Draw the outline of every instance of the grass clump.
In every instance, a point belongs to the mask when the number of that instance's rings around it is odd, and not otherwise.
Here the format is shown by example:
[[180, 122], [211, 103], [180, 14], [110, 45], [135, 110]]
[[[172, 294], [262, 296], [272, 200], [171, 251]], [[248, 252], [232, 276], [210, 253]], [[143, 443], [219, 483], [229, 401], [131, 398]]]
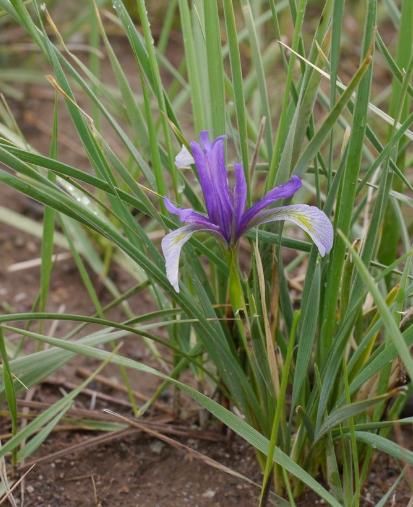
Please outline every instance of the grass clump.
[[[12, 417], [13, 435], [0, 450], [18, 462], [36, 449], [53, 430], [79, 391], [73, 391], [19, 431], [16, 397], [23, 387], [32, 387], [75, 356], [85, 356], [118, 365], [136, 416], [142, 416], [170, 384], [182, 390], [254, 447], [263, 472], [260, 505], [278, 494], [292, 505], [307, 487], [331, 505], [358, 506], [376, 449], [412, 465], [413, 454], [391, 439], [392, 426], [412, 423], [401, 415], [407, 392], [411, 394], [413, 326], [402, 320], [412, 298], [411, 239], [411, 109], [413, 53], [411, 2], [362, 1], [356, 9], [340, 0], [283, 2], [171, 1], [156, 40], [151, 30], [149, 3], [138, 0], [132, 15], [123, 2], [90, 2], [83, 19], [68, 20], [76, 30], [87, 29], [89, 57], [80, 59], [46, 7], [35, 2], [0, 0], [3, 20], [22, 29], [38, 53], [56, 100], [48, 153], [41, 154], [25, 140], [5, 103], [0, 110], [0, 181], [44, 205], [39, 296], [31, 312], [1, 314], [2, 391]], [[219, 223], [224, 197], [234, 207], [244, 180], [247, 206], [294, 175], [304, 183], [287, 216], [272, 211], [272, 220], [294, 220], [310, 235], [300, 235], [277, 222], [253, 221], [237, 235], [221, 233], [235, 224], [234, 213]], [[72, 255], [96, 315], [58, 314], [47, 311], [54, 248], [61, 243]], [[175, 158], [182, 148], [191, 148], [199, 172], [200, 163], [190, 142], [204, 129], [214, 136], [226, 135], [228, 168], [238, 193], [221, 196], [226, 176], [206, 191], [190, 160], [188, 169], [178, 169]], [[213, 234], [194, 235], [182, 251], [179, 287], [168, 278], [158, 240], [179, 227], [165, 196], [182, 208], [204, 213], [203, 190]], [[87, 169], [63, 162], [58, 152], [63, 104], [67, 111], [87, 162]], [[139, 407], [127, 382], [129, 369], [150, 373], [163, 380], [151, 399]], [[320, 250], [318, 231], [307, 215], [296, 214], [305, 201], [334, 224], [334, 246]], [[116, 343], [129, 334], [142, 338], [157, 366], [149, 366], [119, 353]], [[127, 39], [139, 79], [138, 87], [122, 65], [112, 39], [113, 30]], [[125, 316], [122, 322], [111, 320], [89, 274], [96, 272]], [[132, 276], [136, 287], [123, 295], [107, 270], [112, 261]], [[47, 336], [42, 322], [56, 319], [77, 322], [77, 328], [66, 336]], [[152, 311], [135, 315], [128, 303], [131, 293], [144, 290], [151, 300]], [[32, 354], [9, 337], [15, 336], [38, 343]], [[101, 65], [104, 54], [116, 84], [108, 84]], [[346, 20], [356, 22], [357, 44], [352, 44]], [[89, 332], [86, 324], [99, 324], [100, 331]], [[376, 76], [385, 71], [387, 78], [383, 87]], [[395, 39], [394, 48], [385, 45], [390, 33]], [[210, 158], [219, 166], [221, 151]], [[176, 48], [167, 47], [181, 34]]]

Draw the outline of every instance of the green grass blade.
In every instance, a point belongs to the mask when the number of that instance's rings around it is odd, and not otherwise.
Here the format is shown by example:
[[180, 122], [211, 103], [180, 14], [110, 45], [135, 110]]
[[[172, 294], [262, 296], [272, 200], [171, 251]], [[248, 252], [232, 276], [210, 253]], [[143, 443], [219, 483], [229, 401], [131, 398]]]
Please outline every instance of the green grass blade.
[[[388, 264], [394, 261], [396, 257], [398, 243], [401, 233], [398, 223], [395, 211], [391, 203], [388, 203], [384, 219], [383, 230], [383, 235], [379, 250], [378, 257], [379, 261]], [[411, 28], [413, 24], [413, 3], [404, 1], [402, 5], [400, 24], [399, 38], [397, 50], [396, 62], [399, 67], [405, 69], [409, 68], [413, 53], [413, 45], [411, 41]], [[396, 77], [393, 77], [392, 92], [389, 109], [390, 116], [395, 117], [399, 114], [399, 120], [404, 121], [409, 112], [410, 101], [403, 95], [403, 81], [401, 84]], [[396, 158], [399, 166], [403, 173], [405, 170], [406, 150], [399, 146], [397, 152]], [[393, 189], [399, 192], [403, 191], [403, 184], [399, 179], [395, 179], [393, 183]]]
[[390, 393], [383, 394], [369, 399], [356, 402], [334, 409], [324, 421], [318, 432], [316, 433], [314, 438], [315, 442], [322, 438], [325, 434], [333, 430], [337, 426], [349, 419], [357, 415], [365, 412], [372, 407], [394, 395], [395, 393], [390, 392]]
[[204, 101], [201, 87], [199, 66], [202, 61], [197, 58], [195, 45], [194, 44], [193, 32], [191, 24], [191, 16], [187, 0], [179, 0], [179, 7], [181, 22], [181, 27], [182, 31], [188, 77], [191, 91], [191, 98], [194, 127], [197, 133], [207, 126], [204, 110]]
[[[0, 326], [0, 354], [2, 361], [2, 374], [4, 386], [4, 390], [10, 415], [12, 430], [12, 438], [16, 436], [18, 427], [17, 428], [18, 422], [16, 396], [13, 379], [8, 357], [3, 329]], [[13, 464], [16, 464], [17, 460], [16, 452], [14, 450], [12, 457]]]
[[214, 136], [225, 134], [226, 130], [225, 111], [225, 102], [224, 73], [221, 42], [220, 20], [218, 13], [218, 6], [216, 0], [212, 0], [203, 3], [204, 9], [205, 39], [208, 67], [209, 88], [210, 92], [209, 107], [211, 112], [213, 132]]
[[371, 63], [371, 57], [369, 54], [362, 62], [360, 66], [347, 87], [341, 95], [332, 109], [323, 122], [319, 129], [306, 147], [295, 166], [294, 173], [302, 176], [306, 171], [311, 161], [316, 155], [327, 138], [332, 128], [342, 112], [352, 97], [354, 91], [365, 77], [366, 74], [369, 70]]
[[394, 442], [387, 439], [379, 435], [367, 432], [357, 431], [356, 430], [355, 435], [358, 440], [371, 446], [375, 449], [377, 449], [403, 462], [413, 465], [413, 452], [407, 449], [402, 447]]
[[[372, 74], [372, 69], [368, 62], [374, 36], [376, 21], [376, 0], [367, 0], [362, 52], [362, 58], [366, 58], [368, 67], [362, 79], [358, 88], [353, 120], [353, 126], [348, 149], [347, 163], [344, 171], [337, 214], [334, 225], [347, 236], [349, 232], [354, 204], [357, 180], [359, 175], [368, 106]], [[327, 277], [329, 281], [326, 288], [325, 301], [323, 313], [322, 342], [322, 365], [326, 361], [332, 344], [336, 322], [335, 316], [338, 294], [345, 254], [345, 243], [337, 237], [333, 250]]]
[[320, 264], [317, 264], [313, 276], [309, 294], [309, 304], [307, 304], [301, 319], [298, 341], [298, 347], [296, 360], [294, 370], [293, 388], [291, 404], [292, 404], [291, 412], [292, 414], [298, 402], [305, 382], [308, 378], [308, 369], [311, 363], [319, 316], [317, 310], [319, 308], [321, 279], [321, 271]]
[[254, 17], [250, 0], [242, 0], [241, 4], [248, 33], [250, 45], [252, 51], [253, 63], [255, 70], [261, 106], [261, 115], [265, 117], [266, 122], [265, 127], [265, 140], [268, 158], [271, 159], [273, 149], [272, 145], [273, 141], [272, 127], [271, 123], [272, 117], [265, 75], [264, 67], [262, 59], [262, 52], [260, 49], [258, 37], [254, 20]]
[[[41, 259], [40, 282], [39, 301], [38, 305], [39, 311], [44, 311], [46, 307], [48, 296], [51, 275], [53, 266], [52, 259], [54, 244], [55, 212], [52, 208], [46, 207], [44, 211], [42, 240], [41, 247]], [[50, 154], [51, 158], [56, 158], [57, 154], [58, 130], [58, 98], [56, 95], [55, 100], [53, 120], [52, 135], [50, 150]], [[55, 180], [55, 174], [49, 171], [49, 178], [53, 183]]]
[[243, 80], [240, 54], [237, 36], [237, 30], [233, 5], [231, 0], [224, 0], [223, 6], [224, 10], [229, 51], [234, 91], [235, 104], [237, 117], [237, 122], [241, 153], [244, 170], [248, 187], [248, 196], [251, 192], [250, 187], [250, 179], [248, 176], [249, 163], [246, 112], [246, 107], [243, 88], [244, 87]]
[[[62, 216], [61, 221], [66, 238], [67, 238], [70, 250], [78, 270], [80, 276], [97, 313], [101, 317], [103, 317], [103, 310], [93, 284], [86, 269], [81, 257], [78, 252], [74, 244], [69, 227], [66, 227], [66, 223], [70, 220], [66, 217]], [[39, 309], [40, 313], [43, 309]]]
[[379, 289], [360, 257], [354, 249], [343, 233], [339, 229], [338, 233], [346, 247], [351, 251], [355, 265], [358, 271], [360, 276], [371, 294], [376, 304], [384, 325], [393, 344], [397, 351], [402, 362], [411, 378], [413, 378], [413, 361], [408, 347], [400, 330], [395, 321], [391, 311], [388, 307], [385, 300], [381, 294]]
[[[0, 449], [0, 458], [17, 448], [18, 445], [26, 440], [32, 435], [40, 430], [40, 433], [35, 438], [34, 442], [29, 441], [28, 446], [28, 451], [34, 451], [48, 435], [54, 426], [48, 424], [52, 418], [56, 424], [60, 418], [58, 415], [63, 415], [70, 406], [75, 398], [111, 360], [112, 354], [108, 353], [100, 366], [96, 369], [94, 373], [75, 389], [61, 399], [43, 412], [10, 439]], [[20, 456], [24, 456], [27, 454], [23, 449]]]
[[[153, 38], [151, 33], [148, 15], [144, 0], [137, 0], [137, 6], [139, 15], [142, 25], [148, 59], [148, 63], [153, 81], [155, 93], [157, 98], [160, 117], [164, 139], [166, 146], [167, 159], [168, 163], [167, 168], [172, 178], [173, 187], [177, 200], [179, 200], [178, 191], [178, 175], [174, 161], [174, 154], [172, 144], [172, 139], [170, 129], [168, 122], [168, 117], [164, 92], [162, 85], [160, 73], [156, 56]], [[156, 150], [158, 150], [158, 143], [150, 138], [150, 143], [156, 145]]]

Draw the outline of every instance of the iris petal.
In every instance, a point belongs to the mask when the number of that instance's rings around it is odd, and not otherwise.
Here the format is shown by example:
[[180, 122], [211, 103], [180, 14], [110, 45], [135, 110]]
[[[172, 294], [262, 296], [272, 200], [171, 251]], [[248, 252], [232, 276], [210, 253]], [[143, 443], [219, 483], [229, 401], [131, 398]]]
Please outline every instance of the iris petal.
[[259, 212], [278, 200], [291, 198], [301, 187], [302, 185], [301, 179], [297, 176], [292, 176], [287, 182], [276, 187], [271, 190], [261, 199], [245, 212], [241, 220], [240, 233], [241, 235], [248, 228], [250, 227], [250, 223]]
[[241, 164], [238, 163], [234, 164], [235, 182], [233, 193], [233, 207], [235, 234], [238, 235], [241, 223], [241, 219], [245, 209], [247, 194], [247, 186], [245, 177], [244, 170]]
[[[167, 278], [177, 293], [180, 291], [179, 286], [179, 261], [182, 248], [195, 232], [208, 232], [217, 235], [217, 232], [209, 226], [200, 224], [188, 224], [169, 233], [163, 237], [161, 244], [162, 251], [165, 259], [165, 263]], [[222, 240], [222, 235], [218, 232], [218, 237]]]
[[208, 130], [204, 130], [200, 132], [199, 136], [200, 140], [200, 144], [202, 145], [205, 150], [209, 150], [211, 147], [211, 143]]
[[190, 208], [179, 208], [174, 205], [168, 198], [164, 198], [164, 203], [167, 210], [171, 213], [177, 215], [180, 221], [184, 223], [200, 225], [213, 229], [214, 231], [219, 232], [219, 227], [212, 223], [207, 216], [195, 211]]
[[217, 208], [216, 192], [215, 191], [213, 182], [204, 152], [201, 146], [196, 142], [191, 142], [191, 150], [195, 161], [195, 165], [197, 170], [202, 191], [204, 196], [205, 204], [208, 214], [212, 222], [216, 223], [218, 222], [216, 214]]
[[268, 210], [263, 210], [257, 214], [250, 223], [249, 228], [273, 221], [290, 221], [297, 225], [309, 235], [317, 247], [321, 256], [323, 256], [331, 250], [333, 243], [333, 238], [334, 234], [332, 225], [329, 219], [323, 211], [316, 207], [303, 204], [284, 206]]
[[211, 143], [207, 131], [203, 131], [200, 135], [200, 144], [192, 141], [191, 148], [204, 197], [209, 218], [215, 224], [219, 226], [224, 237], [229, 241], [231, 236], [233, 212], [232, 205], [232, 201], [229, 189], [226, 166], [225, 165], [225, 155], [224, 136], [220, 136]]
[[161, 244], [162, 251], [165, 258], [166, 273], [169, 281], [177, 293], [179, 291], [179, 263], [181, 250], [184, 245], [196, 231], [200, 230], [200, 227], [195, 225], [187, 225], [171, 232], [164, 237]]
[[190, 166], [194, 163], [194, 159], [188, 149], [183, 145], [180, 151], [176, 156], [175, 159], [175, 164], [177, 168], [185, 168]]

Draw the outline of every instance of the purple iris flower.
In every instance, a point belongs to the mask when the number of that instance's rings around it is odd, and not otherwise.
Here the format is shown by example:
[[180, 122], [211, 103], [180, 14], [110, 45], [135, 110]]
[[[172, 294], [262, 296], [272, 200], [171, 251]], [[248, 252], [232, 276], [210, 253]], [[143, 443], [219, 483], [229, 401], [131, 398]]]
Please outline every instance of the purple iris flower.
[[195, 164], [204, 198], [207, 214], [202, 214], [190, 208], [184, 209], [176, 207], [166, 197], [164, 201], [168, 211], [178, 216], [179, 220], [186, 225], [167, 234], [162, 241], [162, 249], [166, 262], [166, 270], [168, 279], [176, 291], [179, 292], [179, 261], [181, 249], [195, 232], [207, 232], [214, 235], [230, 248], [235, 246], [242, 235], [252, 228], [273, 221], [290, 221], [297, 225], [309, 235], [316, 245], [322, 257], [331, 250], [333, 241], [333, 229], [330, 221], [322, 210], [316, 207], [303, 204], [290, 205], [273, 208], [268, 208], [278, 200], [291, 198], [303, 184], [298, 176], [292, 176], [287, 182], [272, 189], [251, 207], [246, 210], [247, 187], [242, 164], [234, 164], [234, 185], [230, 189], [225, 162], [225, 136], [221, 136], [211, 141], [207, 131], [201, 131], [200, 142], [191, 142], [191, 154], [184, 146], [175, 159], [176, 165], [182, 167]]

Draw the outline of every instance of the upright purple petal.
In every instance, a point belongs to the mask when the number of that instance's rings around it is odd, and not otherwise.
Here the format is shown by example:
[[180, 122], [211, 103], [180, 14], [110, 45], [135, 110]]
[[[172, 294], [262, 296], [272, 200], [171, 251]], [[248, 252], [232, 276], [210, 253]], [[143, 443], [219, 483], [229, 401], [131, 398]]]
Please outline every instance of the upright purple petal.
[[271, 190], [261, 199], [245, 212], [241, 220], [240, 233], [243, 233], [250, 226], [249, 224], [260, 211], [277, 201], [281, 199], [285, 199], [290, 198], [301, 188], [302, 184], [301, 179], [297, 176], [293, 175], [287, 182], [276, 187]]
[[234, 224], [234, 228], [235, 238], [237, 237], [240, 230], [241, 223], [241, 219], [245, 209], [247, 194], [247, 186], [243, 166], [238, 163], [234, 164], [235, 182], [233, 192], [233, 206]]
[[194, 141], [190, 143], [192, 155], [194, 159], [199, 178], [199, 180], [204, 197], [206, 209], [211, 220], [215, 223], [217, 223], [217, 217], [215, 211], [217, 208], [217, 204], [212, 177], [210, 173], [203, 148], [196, 142]]
[[[209, 150], [211, 147], [211, 143], [208, 130], [204, 130], [199, 133], [200, 142], [201, 146], [206, 150]], [[222, 136], [220, 137], [225, 137], [223, 136]]]
[[179, 208], [174, 205], [168, 198], [164, 198], [164, 203], [167, 210], [171, 213], [177, 215], [180, 221], [184, 223], [190, 224], [194, 224], [204, 226], [209, 228], [213, 230], [218, 233], [220, 232], [219, 227], [212, 223], [207, 216], [197, 212], [190, 208]]
[[232, 205], [225, 162], [225, 155], [224, 136], [221, 136], [210, 142], [207, 130], [200, 133], [200, 139], [201, 143], [192, 142], [191, 145], [192, 152], [198, 172], [200, 182], [203, 193], [208, 214], [212, 222], [219, 226], [225, 238], [229, 241], [232, 228]]
[[296, 205], [282, 206], [277, 208], [259, 211], [250, 223], [249, 228], [273, 221], [289, 221], [294, 223], [306, 232], [311, 238], [316, 245], [322, 257], [331, 250], [333, 243], [333, 238], [334, 234], [332, 225], [329, 219], [323, 211], [316, 207], [303, 204]]

